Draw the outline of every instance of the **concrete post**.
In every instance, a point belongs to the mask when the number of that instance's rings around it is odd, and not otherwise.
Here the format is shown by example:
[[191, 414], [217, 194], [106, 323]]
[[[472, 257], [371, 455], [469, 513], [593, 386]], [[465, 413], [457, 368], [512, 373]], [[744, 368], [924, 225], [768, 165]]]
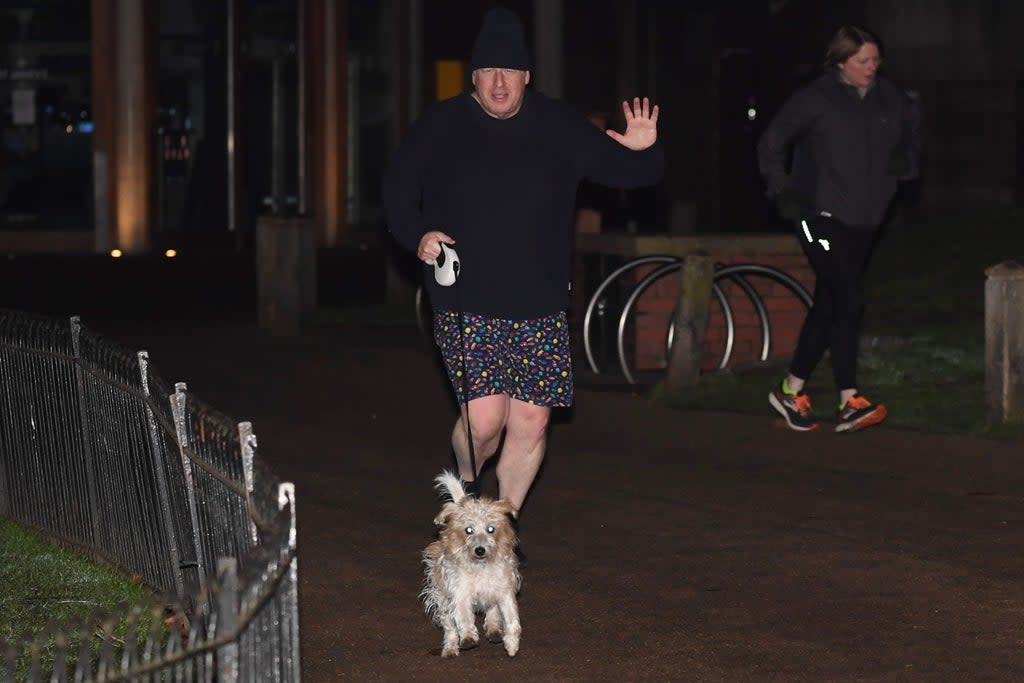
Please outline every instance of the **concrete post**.
[[313, 226], [310, 218], [262, 216], [257, 219], [258, 319], [259, 327], [275, 334], [293, 334], [298, 332], [301, 319], [316, 308], [316, 250], [314, 244]]
[[695, 386], [699, 379], [703, 357], [704, 340], [709, 319], [714, 269], [714, 260], [707, 253], [691, 253], [683, 258], [679, 296], [673, 320], [674, 340], [670, 350], [664, 384], [665, 389], [671, 390]]
[[1009, 422], [1024, 423], [1024, 266], [1010, 260], [986, 269], [985, 300], [985, 352], [986, 358], [985, 389], [989, 420], [998, 423]]

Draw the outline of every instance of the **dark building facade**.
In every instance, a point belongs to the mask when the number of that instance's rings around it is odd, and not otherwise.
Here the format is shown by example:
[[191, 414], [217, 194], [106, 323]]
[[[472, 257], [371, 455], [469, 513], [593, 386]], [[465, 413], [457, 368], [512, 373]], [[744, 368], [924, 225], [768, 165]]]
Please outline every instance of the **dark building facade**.
[[[334, 246], [380, 233], [379, 176], [410, 121], [430, 102], [467, 86], [466, 60], [480, 19], [493, 2], [474, 0], [23, 0], [0, 5], [0, 29], [5, 47], [0, 67], [0, 251], [144, 252], [189, 243], [247, 244], [259, 215], [306, 216], [314, 221], [318, 245]], [[1019, 203], [1024, 193], [1024, 54], [1015, 44], [1024, 24], [1024, 5], [996, 0], [881, 0], [821, 2], [814, 0], [509, 0], [529, 28], [535, 59], [533, 87], [565, 99], [599, 125], [622, 127], [620, 100], [633, 95], [648, 95], [662, 106], [661, 135], [669, 154], [669, 172], [661, 186], [628, 193], [584, 185], [579, 204], [597, 209], [603, 230], [656, 233], [775, 231], [782, 229], [765, 197], [753, 156], [757, 136], [786, 95], [814, 73], [831, 32], [842, 22], [863, 23], [883, 37], [888, 74], [919, 96], [926, 123], [925, 173], [908, 202], [966, 201], [1000, 205]]]

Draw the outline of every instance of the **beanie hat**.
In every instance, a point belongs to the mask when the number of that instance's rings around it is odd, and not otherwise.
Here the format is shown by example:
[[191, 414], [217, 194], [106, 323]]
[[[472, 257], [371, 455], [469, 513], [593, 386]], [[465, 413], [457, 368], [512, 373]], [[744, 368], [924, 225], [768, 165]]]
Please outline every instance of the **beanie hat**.
[[503, 7], [497, 7], [488, 11], [473, 46], [470, 63], [471, 70], [483, 68], [509, 68], [519, 70], [530, 70], [531, 66], [529, 53], [526, 45], [522, 23], [513, 12]]

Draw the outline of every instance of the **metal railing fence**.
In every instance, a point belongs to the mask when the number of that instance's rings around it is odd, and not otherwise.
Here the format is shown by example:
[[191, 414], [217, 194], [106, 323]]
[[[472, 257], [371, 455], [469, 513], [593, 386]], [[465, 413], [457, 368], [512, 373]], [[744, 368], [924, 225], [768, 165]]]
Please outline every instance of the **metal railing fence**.
[[[130, 352], [98, 336], [74, 317], [67, 321], [0, 309], [0, 514], [143, 577], [161, 598], [152, 605], [125, 605], [109, 615], [94, 614], [81, 623], [53, 625], [31, 643], [14, 644], [0, 655], [0, 680], [13, 680], [18, 652], [31, 651], [30, 681], [243, 680], [296, 681], [300, 679], [294, 486], [279, 481], [256, 456], [257, 441], [249, 422], [236, 423], [188, 393], [184, 382], [170, 387], [154, 370], [146, 351]], [[114, 624], [127, 624], [129, 634], [114, 635]], [[172, 613], [156, 620], [154, 610]], [[175, 625], [168, 636], [165, 620]]]

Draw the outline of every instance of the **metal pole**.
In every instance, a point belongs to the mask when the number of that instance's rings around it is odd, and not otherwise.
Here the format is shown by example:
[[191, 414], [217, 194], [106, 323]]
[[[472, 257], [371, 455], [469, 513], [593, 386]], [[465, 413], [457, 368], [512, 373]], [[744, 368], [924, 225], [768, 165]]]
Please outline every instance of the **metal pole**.
[[282, 215], [284, 211], [283, 169], [284, 157], [283, 150], [284, 146], [282, 82], [282, 55], [276, 53], [272, 60], [271, 91], [271, 187], [272, 211], [274, 215]]
[[234, 557], [220, 557], [217, 562], [217, 572], [219, 587], [216, 600], [216, 637], [226, 642], [218, 648], [217, 667], [218, 680], [227, 683], [234, 683], [239, 680], [239, 636], [237, 632], [240, 626], [238, 561]]
[[307, 125], [307, 102], [306, 43], [305, 10], [306, 0], [299, 0], [297, 10], [298, 25], [296, 49], [297, 77], [297, 123], [296, 127], [297, 143], [297, 211], [299, 215], [306, 215], [308, 210], [307, 163], [307, 149], [306, 145]]
[[82, 363], [81, 350], [81, 334], [82, 326], [79, 316], [71, 316], [70, 323], [72, 344], [75, 366], [79, 410], [81, 422], [83, 456], [84, 458], [90, 510], [92, 536], [90, 547], [110, 548], [110, 544], [106, 542], [103, 533], [104, 526], [100, 519], [99, 502], [95, 471], [95, 459], [93, 453], [92, 419], [89, 408], [90, 402], [87, 389], [87, 377]]
[[206, 570], [208, 565], [202, 548], [202, 535], [198, 515], [198, 507], [193, 470], [191, 460], [188, 454], [190, 428], [187, 407], [187, 385], [183, 382], [175, 383], [175, 393], [170, 396], [170, 401], [182, 465], [191, 521], [193, 529], [193, 536], [201, 598], [204, 602], [210, 600], [207, 593]]
[[235, 16], [236, 4], [235, 0], [226, 0], [226, 78], [227, 116], [226, 139], [227, 169], [227, 208], [228, 230], [234, 232], [237, 228], [237, 203], [236, 188], [237, 180], [236, 157], [236, 44]]
[[291, 560], [288, 572], [287, 588], [284, 590], [283, 621], [288, 622], [289, 644], [290, 681], [301, 681], [301, 651], [299, 630], [300, 626], [298, 592], [299, 588], [297, 546], [297, 533], [295, 487], [293, 482], [283, 482], [278, 485], [278, 501], [279, 509], [283, 509], [287, 505], [289, 509], [289, 531], [288, 544]]
[[187, 598], [181, 564], [178, 539], [173, 521], [170, 495], [166, 475], [167, 461], [163, 438], [151, 405], [152, 398], [149, 383], [149, 357], [147, 351], [141, 350], [137, 352], [143, 392], [145, 397], [145, 411], [152, 450], [154, 472], [159, 493], [158, 505], [168, 543], [170, 560], [174, 576], [176, 595], [179, 602]]
[[253, 500], [254, 480], [254, 462], [257, 440], [252, 428], [252, 422], [245, 421], [238, 424], [246, 501], [246, 506], [249, 525], [250, 538], [253, 545], [258, 545], [259, 540], [257, 527], [255, 521], [255, 504]]

